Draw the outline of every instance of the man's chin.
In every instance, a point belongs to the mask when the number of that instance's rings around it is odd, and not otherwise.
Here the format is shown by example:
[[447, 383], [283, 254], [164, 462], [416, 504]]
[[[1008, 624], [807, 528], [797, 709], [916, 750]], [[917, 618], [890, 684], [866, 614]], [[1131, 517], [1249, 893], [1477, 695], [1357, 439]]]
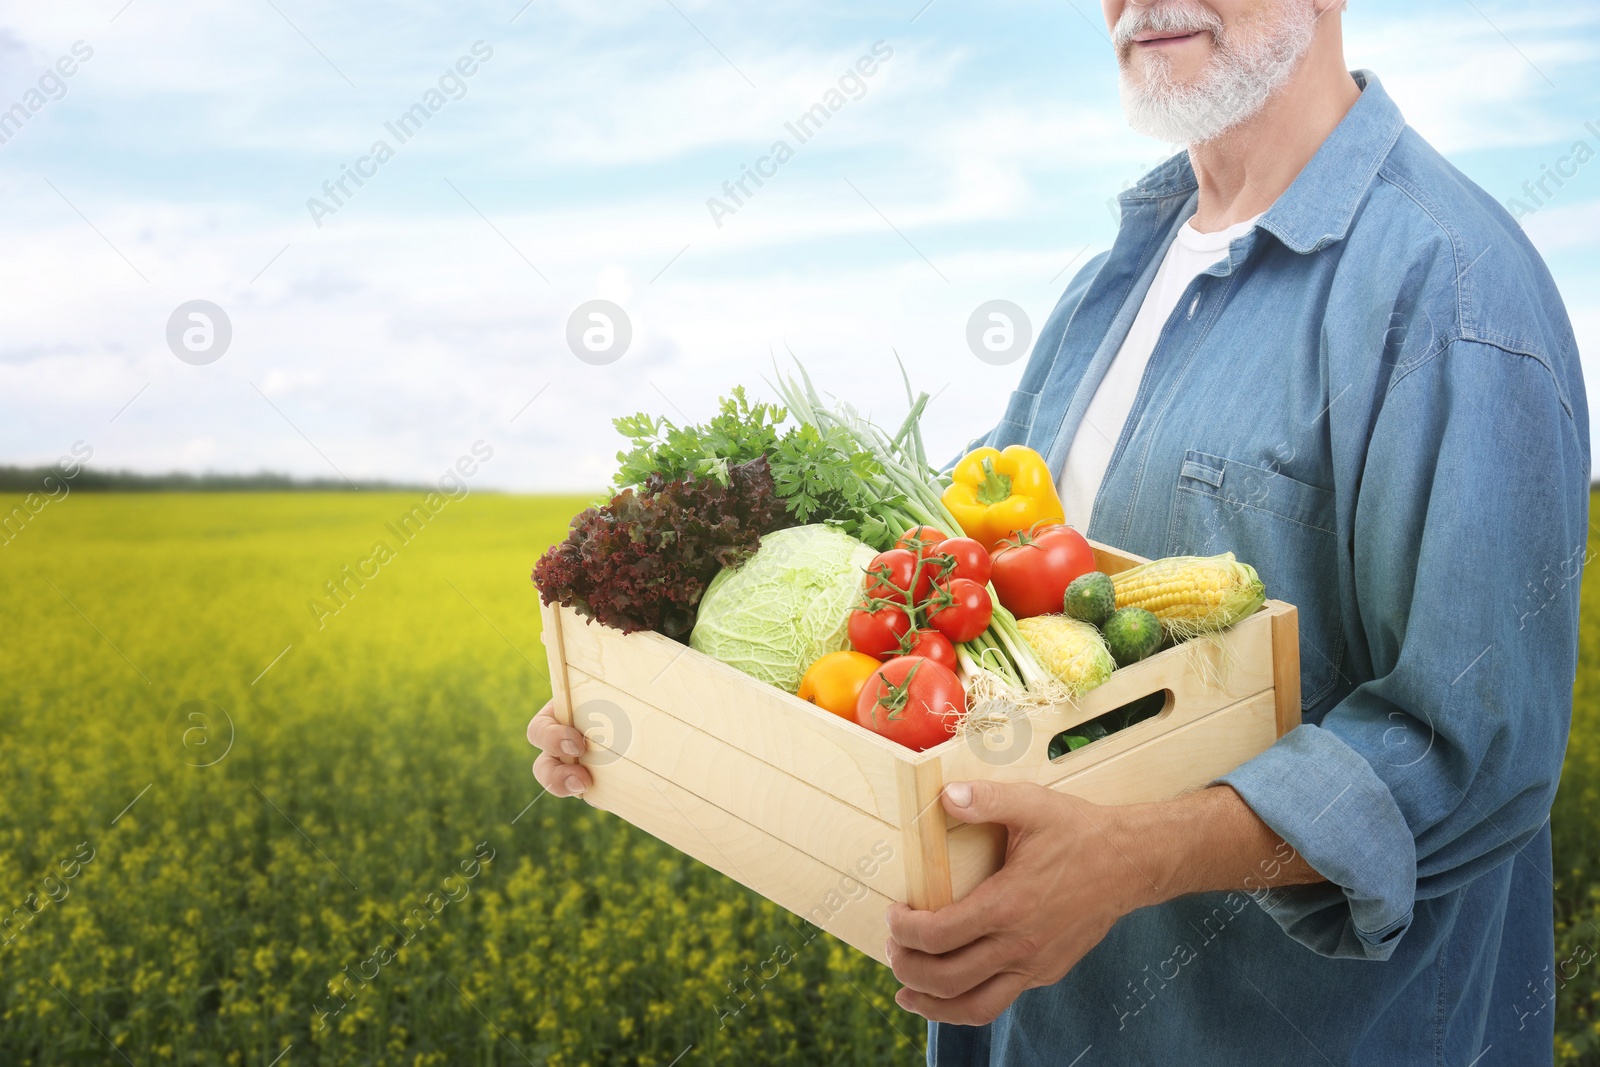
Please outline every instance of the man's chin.
[[1210, 65], [1209, 59], [1197, 64], [1186, 64], [1177, 69], [1168, 56], [1154, 55], [1140, 58], [1136, 57], [1133, 62], [1123, 65], [1123, 85], [1142, 94], [1177, 94], [1193, 92], [1206, 81]]

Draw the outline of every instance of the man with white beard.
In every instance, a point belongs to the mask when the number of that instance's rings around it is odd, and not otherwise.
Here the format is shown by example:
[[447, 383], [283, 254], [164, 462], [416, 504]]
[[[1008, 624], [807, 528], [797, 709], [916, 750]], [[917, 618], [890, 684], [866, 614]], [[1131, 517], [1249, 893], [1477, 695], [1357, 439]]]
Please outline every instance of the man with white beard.
[[1128, 122], [1139, 132], [1189, 147], [1124, 194], [1118, 239], [1072, 281], [1045, 327], [1002, 420], [981, 443], [1035, 447], [1057, 470], [1068, 520], [1091, 537], [1149, 557], [1232, 552], [1256, 566], [1270, 593], [1299, 607], [1303, 724], [1213, 786], [1165, 803], [1098, 807], [1039, 786], [973, 782], [947, 785], [943, 806], [957, 820], [1007, 827], [1006, 865], [961, 901], [932, 913], [892, 906], [888, 949], [904, 1006], [929, 1018], [929, 1065], [1304, 1064], [1506, 1067], [1551, 1063], [1553, 1013], [1538, 996], [1554, 966], [1549, 816], [1570, 718], [1590, 468], [1585, 389], [1569, 321], [1544, 264], [1509, 215], [1411, 131], [1372, 73], [1345, 68], [1339, 0], [1105, 0]]
[[[1040, 786], [976, 781], [947, 784], [942, 805], [955, 820], [1006, 827], [1005, 866], [961, 900], [934, 912], [891, 906], [888, 951], [903, 1007], [928, 1017], [930, 1065], [1242, 1067], [1263, 1064], [1521, 1066], [1552, 1062], [1552, 1011], [1539, 996], [1554, 968], [1549, 814], [1570, 721], [1590, 468], [1586, 397], [1572, 330], [1550, 275], [1511, 217], [1411, 131], [1373, 74], [1344, 66], [1340, 0], [1105, 0], [1128, 121], [1141, 132], [1189, 147], [1124, 193], [1118, 239], [1067, 286], [988, 444], [1032, 446], [1057, 470], [1068, 519], [1092, 538], [1149, 557], [1234, 552], [1299, 611], [1302, 720], [1267, 751], [1203, 789], [1163, 803], [1098, 806]], [[593, 782], [586, 767], [559, 762], [587, 745], [547, 707], [530, 725], [539, 782], [559, 797], [580, 794]]]

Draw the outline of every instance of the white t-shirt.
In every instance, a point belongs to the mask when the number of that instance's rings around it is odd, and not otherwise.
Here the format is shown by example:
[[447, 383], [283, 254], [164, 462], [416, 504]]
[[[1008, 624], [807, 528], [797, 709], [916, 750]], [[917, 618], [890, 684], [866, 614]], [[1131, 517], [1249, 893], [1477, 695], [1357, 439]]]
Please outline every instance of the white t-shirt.
[[1193, 229], [1192, 219], [1182, 226], [1166, 254], [1128, 334], [1101, 381], [1072, 440], [1058, 483], [1067, 523], [1082, 532], [1088, 528], [1095, 499], [1134, 402], [1148, 362], [1159, 337], [1180, 298], [1194, 278], [1215, 263], [1225, 259], [1231, 242], [1251, 230], [1261, 215], [1209, 235]]

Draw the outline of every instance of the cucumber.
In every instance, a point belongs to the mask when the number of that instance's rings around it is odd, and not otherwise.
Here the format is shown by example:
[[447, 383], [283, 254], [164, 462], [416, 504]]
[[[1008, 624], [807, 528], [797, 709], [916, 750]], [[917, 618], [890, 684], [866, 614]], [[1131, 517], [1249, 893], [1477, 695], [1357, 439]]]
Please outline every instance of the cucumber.
[[1069, 584], [1064, 594], [1064, 613], [1072, 618], [1102, 627], [1115, 610], [1115, 593], [1111, 578], [1103, 572], [1095, 571], [1080, 576]]
[[1091, 722], [1078, 728], [1076, 733], [1063, 732], [1053, 737], [1046, 758], [1053, 760], [1068, 753], [1109, 735], [1104, 727], [1095, 728], [1096, 724]]
[[1117, 610], [1106, 620], [1103, 629], [1107, 644], [1118, 667], [1124, 667], [1148, 657], [1160, 647], [1163, 635], [1160, 622], [1154, 614], [1142, 608], [1128, 607]]
[[1164, 692], [1157, 692], [1122, 706], [1114, 711], [1118, 724], [1118, 729], [1124, 729], [1154, 716], [1160, 712], [1165, 705], [1166, 696]]

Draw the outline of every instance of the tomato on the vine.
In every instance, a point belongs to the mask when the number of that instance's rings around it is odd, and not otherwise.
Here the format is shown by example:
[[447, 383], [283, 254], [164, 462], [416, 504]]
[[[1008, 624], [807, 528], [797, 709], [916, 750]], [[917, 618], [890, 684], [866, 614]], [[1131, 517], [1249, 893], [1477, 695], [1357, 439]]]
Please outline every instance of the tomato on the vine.
[[936, 552], [939, 546], [948, 539], [948, 535], [934, 527], [922, 525], [913, 528], [900, 537], [894, 547], [913, 551], [921, 558], [925, 559]]
[[868, 679], [859, 697], [855, 717], [857, 723], [915, 751], [925, 750], [953, 736], [957, 723], [966, 710], [965, 693], [955, 673], [926, 658], [908, 656], [891, 659]]
[[968, 578], [955, 578], [938, 586], [928, 607], [928, 621], [937, 630], [952, 642], [959, 644], [976, 638], [988, 628], [992, 617], [992, 600], [985, 586]]
[[993, 556], [992, 581], [1001, 604], [1019, 618], [1061, 612], [1066, 588], [1074, 579], [1097, 569], [1094, 553], [1087, 540], [1073, 528], [1063, 525], [1048, 525], [1031, 532], [1019, 532], [999, 543]]
[[957, 653], [951, 638], [940, 630], [934, 629], [920, 629], [907, 634], [902, 640], [898, 653], [903, 656], [920, 657], [928, 659], [941, 665], [952, 671], [960, 669]]
[[870, 599], [892, 600], [913, 609], [927, 598], [938, 567], [925, 561], [911, 550], [898, 548], [880, 552], [866, 567], [867, 581], [866, 596]]
[[859, 607], [851, 612], [848, 622], [848, 636], [853, 650], [882, 660], [898, 655], [902, 641], [913, 627], [909, 613], [903, 607], [887, 604], [874, 609], [866, 606]]
[[954, 537], [943, 540], [934, 549], [934, 558], [948, 557], [949, 563], [940, 563], [945, 569], [944, 578], [968, 579], [980, 585], [987, 585], [991, 578], [992, 566], [990, 554], [978, 540], [968, 537]]

